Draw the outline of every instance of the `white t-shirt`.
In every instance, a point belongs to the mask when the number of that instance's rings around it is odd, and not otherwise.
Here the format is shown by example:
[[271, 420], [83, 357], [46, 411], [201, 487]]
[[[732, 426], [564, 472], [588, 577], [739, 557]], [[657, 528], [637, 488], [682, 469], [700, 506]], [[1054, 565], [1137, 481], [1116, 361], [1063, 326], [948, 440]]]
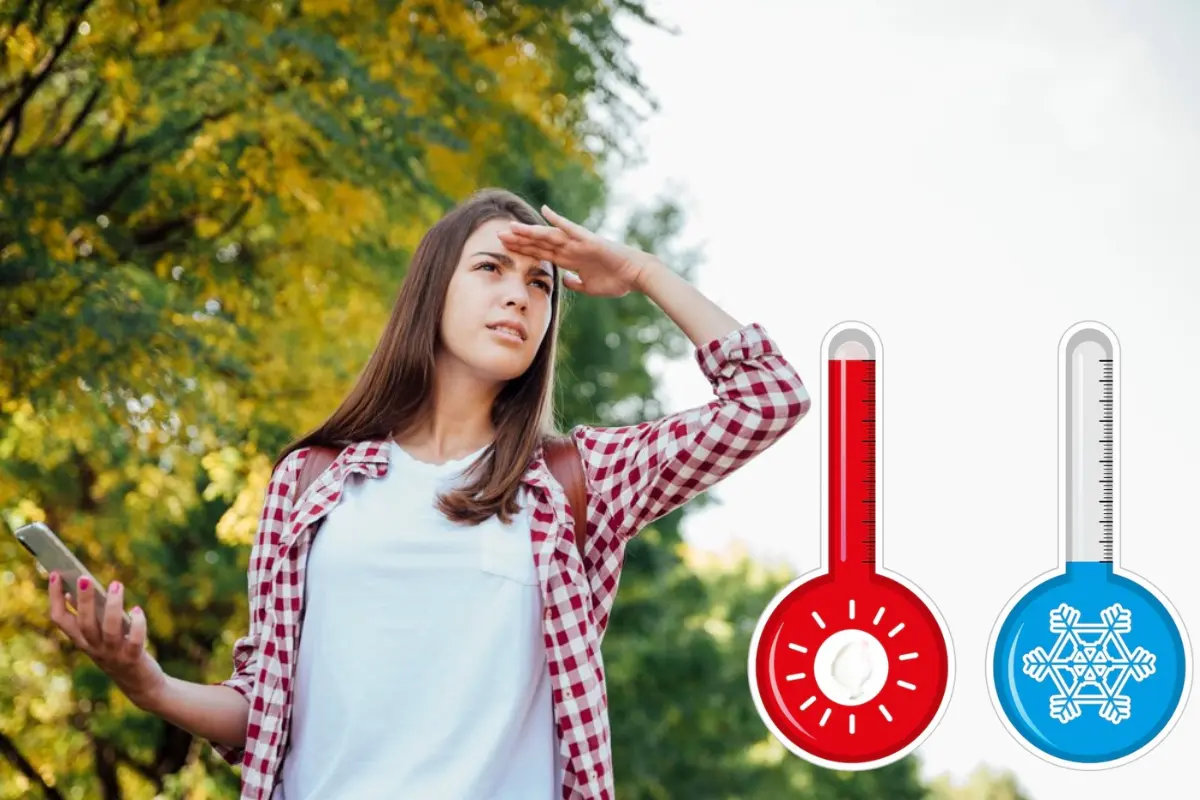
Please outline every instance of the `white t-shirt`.
[[495, 518], [474, 527], [451, 523], [434, 506], [436, 493], [460, 475], [482, 452], [439, 466], [419, 461], [392, 442], [388, 475], [378, 479], [352, 478], [314, 540], [307, 566], [306, 609], [298, 656], [290, 749], [284, 760], [279, 797], [289, 800], [362, 800], [406, 798], [448, 800], [550, 800], [561, 795], [562, 776], [541, 623], [543, 601], [534, 565], [527, 510], [506, 527]]

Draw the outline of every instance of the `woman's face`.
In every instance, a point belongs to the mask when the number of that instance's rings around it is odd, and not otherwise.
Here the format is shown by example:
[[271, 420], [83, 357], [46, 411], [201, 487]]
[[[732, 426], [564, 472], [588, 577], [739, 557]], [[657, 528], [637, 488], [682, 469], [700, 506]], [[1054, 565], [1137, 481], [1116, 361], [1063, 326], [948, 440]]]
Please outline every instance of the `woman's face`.
[[498, 231], [509, 229], [509, 219], [495, 219], [482, 224], [467, 241], [449, 285], [442, 317], [440, 360], [448, 357], [485, 380], [503, 382], [521, 376], [531, 364], [546, 334], [550, 322], [554, 282], [551, 264], [528, 256], [509, 252], [499, 240]]

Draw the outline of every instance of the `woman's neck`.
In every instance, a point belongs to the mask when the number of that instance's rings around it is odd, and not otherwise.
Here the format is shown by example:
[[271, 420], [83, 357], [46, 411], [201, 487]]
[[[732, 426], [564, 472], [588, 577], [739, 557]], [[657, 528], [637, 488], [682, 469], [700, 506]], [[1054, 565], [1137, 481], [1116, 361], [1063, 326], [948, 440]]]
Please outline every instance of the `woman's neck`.
[[492, 420], [492, 407], [500, 387], [483, 385], [479, 380], [452, 370], [441, 369], [438, 373], [424, 412], [407, 430], [397, 432], [394, 439], [408, 451], [426, 460], [438, 462], [460, 458], [476, 451], [490, 443], [496, 434]]

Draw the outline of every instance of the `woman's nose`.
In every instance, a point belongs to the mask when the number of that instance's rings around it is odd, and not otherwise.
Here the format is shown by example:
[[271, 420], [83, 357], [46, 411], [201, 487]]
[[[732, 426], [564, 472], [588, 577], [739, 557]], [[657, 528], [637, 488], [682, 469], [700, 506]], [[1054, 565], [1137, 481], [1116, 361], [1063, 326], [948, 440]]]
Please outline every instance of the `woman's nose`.
[[529, 287], [525, 285], [522, 281], [506, 281], [502, 290], [505, 305], [512, 306], [517, 306], [523, 309], [527, 307], [529, 302]]

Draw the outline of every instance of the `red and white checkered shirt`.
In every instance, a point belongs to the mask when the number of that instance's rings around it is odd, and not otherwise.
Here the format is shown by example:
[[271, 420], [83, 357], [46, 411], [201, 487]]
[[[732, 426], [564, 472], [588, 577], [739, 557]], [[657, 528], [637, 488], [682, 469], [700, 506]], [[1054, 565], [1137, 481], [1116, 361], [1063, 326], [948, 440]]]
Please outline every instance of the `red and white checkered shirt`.
[[[754, 323], [698, 347], [694, 355], [716, 396], [705, 405], [648, 422], [622, 427], [577, 426], [571, 433], [583, 458], [588, 487], [588, 539], [582, 561], [572, 541], [573, 516], [564, 492], [545, 465], [539, 448], [523, 478], [522, 492], [530, 503], [533, 556], [544, 600], [543, 628], [561, 754], [565, 765], [563, 800], [613, 800], [614, 783], [606, 688], [600, 649], [618, 586], [627, 541], [648, 524], [692, 499], [769, 447], [807, 413], [811, 400], [800, 378], [761, 326]], [[291, 498], [308, 449], [297, 450], [279, 465], [269, 483], [249, 562], [249, 632], [235, 643], [233, 675], [222, 683], [242, 693], [251, 705], [244, 747], [213, 746], [228, 763], [242, 766], [242, 800], [269, 800], [286, 750], [293, 703], [306, 563], [315, 525], [338, 503], [347, 476], [383, 477], [389, 462], [386, 441], [363, 441], [347, 447], [295, 506]]]

